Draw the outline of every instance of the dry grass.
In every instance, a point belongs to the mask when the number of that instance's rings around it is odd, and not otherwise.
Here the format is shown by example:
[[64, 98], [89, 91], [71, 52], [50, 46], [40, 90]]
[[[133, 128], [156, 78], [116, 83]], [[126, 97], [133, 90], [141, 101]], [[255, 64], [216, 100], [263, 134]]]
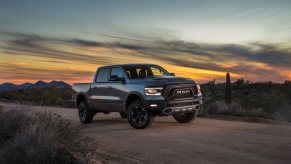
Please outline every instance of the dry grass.
[[59, 115], [52, 113], [25, 112], [17, 110], [4, 112], [0, 109], [0, 159], [1, 163], [92, 163], [93, 155], [97, 148], [96, 144], [89, 138], [80, 137], [80, 128], [72, 125], [70, 121], [64, 119]]
[[233, 102], [233, 103], [229, 105], [225, 104], [223, 101], [215, 101], [217, 102], [210, 103], [205, 107], [204, 108], [203, 115], [208, 115], [206, 114], [215, 115], [225, 115], [241, 117], [245, 117], [252, 118], [250, 117], [257, 118], [264, 118], [276, 120], [280, 121], [284, 121], [291, 122], [291, 113], [290, 106], [287, 105], [283, 106], [284, 104], [280, 106], [280, 110], [277, 110], [273, 113], [268, 113], [261, 107], [245, 108], [244, 109], [240, 103]]
[[229, 115], [243, 117], [245, 116], [258, 117], [270, 118], [271, 116], [270, 114], [268, 117], [267, 113], [264, 112], [262, 108], [258, 108], [246, 109], [242, 107], [239, 103], [233, 102], [232, 104], [228, 105], [221, 101], [215, 101], [217, 102], [210, 103], [206, 109], [206, 113], [211, 114], [216, 114]]

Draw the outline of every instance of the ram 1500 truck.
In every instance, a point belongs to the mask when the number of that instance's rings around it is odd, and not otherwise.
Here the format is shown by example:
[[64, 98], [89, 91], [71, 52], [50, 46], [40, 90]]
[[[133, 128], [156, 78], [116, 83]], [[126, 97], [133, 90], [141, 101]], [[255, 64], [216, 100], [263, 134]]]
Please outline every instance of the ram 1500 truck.
[[147, 128], [152, 122], [155, 116], [167, 116], [172, 115], [176, 121], [183, 123], [187, 123], [192, 121], [196, 118], [202, 103], [202, 96], [199, 84], [190, 79], [179, 77], [175, 77], [175, 73], [170, 73], [160, 66], [151, 64], [125, 64], [123, 65], [115, 65], [105, 66], [98, 68], [94, 77], [92, 83], [79, 83], [73, 84], [73, 89], [72, 98], [78, 109], [79, 118], [82, 123], [88, 123], [92, 122], [94, 114], [101, 112], [107, 114], [111, 112], [119, 112], [122, 118], [127, 118], [130, 125], [137, 129]]

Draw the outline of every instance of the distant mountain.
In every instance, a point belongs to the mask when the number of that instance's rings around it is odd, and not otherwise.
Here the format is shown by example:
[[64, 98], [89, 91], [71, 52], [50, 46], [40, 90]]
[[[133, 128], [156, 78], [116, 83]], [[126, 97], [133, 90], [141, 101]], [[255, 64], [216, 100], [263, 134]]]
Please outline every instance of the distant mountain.
[[24, 83], [20, 85], [18, 85], [11, 83], [6, 83], [0, 84], [0, 91], [15, 90], [25, 89], [34, 88], [45, 88], [49, 87], [66, 88], [70, 88], [72, 87], [68, 84], [62, 81], [52, 81], [48, 83], [45, 82], [40, 80], [33, 84], [34, 83]]
[[60, 88], [70, 88], [72, 87], [68, 84], [62, 81], [51, 81], [49, 84], [48, 82], [49, 86], [52, 86]]
[[29, 83], [27, 82], [25, 83], [24, 83], [20, 85], [19, 84], [19, 89], [26, 89], [33, 85], [33, 83]]
[[18, 89], [18, 85], [16, 85], [12, 83], [4, 83], [0, 85], [0, 90], [6, 91], [7, 90], [13, 90]]
[[43, 81], [37, 81], [36, 83], [31, 85], [29, 88], [44, 88], [49, 87], [48, 83], [47, 83]]

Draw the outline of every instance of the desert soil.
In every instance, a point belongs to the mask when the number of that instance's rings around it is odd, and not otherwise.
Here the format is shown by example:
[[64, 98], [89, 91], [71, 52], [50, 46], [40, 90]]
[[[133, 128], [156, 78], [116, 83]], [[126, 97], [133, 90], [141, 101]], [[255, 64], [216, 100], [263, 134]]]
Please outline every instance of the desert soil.
[[[153, 123], [149, 128], [142, 130], [134, 130], [128, 123], [126, 119], [122, 119], [117, 113], [107, 114], [97, 114], [91, 124], [85, 125], [82, 131], [82, 135], [91, 137], [95, 139], [99, 146], [96, 155], [97, 163], [237, 163], [235, 164], [256, 163], [272, 164], [277, 163], [290, 163], [291, 159], [291, 124], [274, 122], [264, 123], [257, 123], [245, 122], [234, 120], [223, 120], [204, 118], [197, 118], [194, 122], [187, 124], [178, 123], [171, 117], [157, 117]], [[25, 110], [30, 109], [40, 111], [51, 111], [57, 113], [70, 120], [75, 124], [81, 125], [78, 119], [77, 110], [73, 109], [20, 105], [8, 103], [0, 103], [7, 110], [15, 109], [20, 110]]]

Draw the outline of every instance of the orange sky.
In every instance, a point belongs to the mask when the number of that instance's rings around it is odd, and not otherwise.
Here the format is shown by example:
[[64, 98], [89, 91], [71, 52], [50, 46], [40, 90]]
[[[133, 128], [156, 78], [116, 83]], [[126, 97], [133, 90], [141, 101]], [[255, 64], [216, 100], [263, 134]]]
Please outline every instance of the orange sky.
[[[135, 44], [131, 43], [127, 45], [120, 46], [121, 43], [108, 43], [100, 45], [95, 42], [78, 41], [73, 43], [69, 40], [39, 39], [34, 39], [29, 36], [25, 36], [28, 38], [10, 38], [14, 43], [10, 45], [8, 43], [5, 51], [0, 52], [1, 61], [0, 62], [0, 83], [9, 82], [20, 84], [26, 82], [35, 82], [39, 80], [49, 81], [54, 80], [61, 80], [71, 84], [75, 82], [90, 82], [95, 72], [97, 67], [104, 65], [115, 64], [138, 63], [148, 63], [157, 64], [174, 73], [178, 76], [191, 78], [199, 82], [206, 82], [215, 79], [218, 81], [224, 81], [226, 72], [230, 72], [233, 80], [240, 78], [244, 78], [251, 81], [273, 81], [282, 82], [287, 79], [291, 79], [291, 71], [286, 67], [273, 66], [267, 63], [253, 60], [228, 52], [218, 52], [210, 48], [202, 50], [206, 55], [195, 54], [196, 53], [167, 48], [162, 45], [154, 46], [151, 44]], [[17, 41], [33, 39], [26, 43], [19, 44]]]
[[[94, 50], [90, 48], [83, 50], [77, 50], [81, 53], [85, 53], [88, 55], [92, 56], [92, 61], [96, 55], [104, 59], [104, 64], [100, 60], [100, 64], [95, 64], [87, 63], [83, 61], [77, 61], [68, 59], [66, 60], [56, 60], [51, 58], [31, 56], [27, 55], [23, 55], [1, 54], [1, 56], [4, 60], [1, 61], [1, 68], [0, 83], [9, 82], [20, 84], [26, 82], [34, 82], [38, 80], [50, 81], [53, 80], [62, 80], [67, 82], [71, 84], [75, 82], [90, 82], [95, 72], [97, 67], [104, 65], [112, 64], [142, 63], [158, 64], [163, 67], [170, 72], [176, 73], [176, 76], [181, 76], [191, 78], [198, 81], [203, 82], [211, 80], [215, 78], [220, 79], [224, 79], [225, 72], [220, 71], [192, 68], [174, 65], [158, 59], [143, 57], [137, 57], [129, 52], [125, 51], [117, 50], [119, 52], [112, 52], [109, 50]], [[231, 77], [239, 79], [240, 75], [233, 73]]]

